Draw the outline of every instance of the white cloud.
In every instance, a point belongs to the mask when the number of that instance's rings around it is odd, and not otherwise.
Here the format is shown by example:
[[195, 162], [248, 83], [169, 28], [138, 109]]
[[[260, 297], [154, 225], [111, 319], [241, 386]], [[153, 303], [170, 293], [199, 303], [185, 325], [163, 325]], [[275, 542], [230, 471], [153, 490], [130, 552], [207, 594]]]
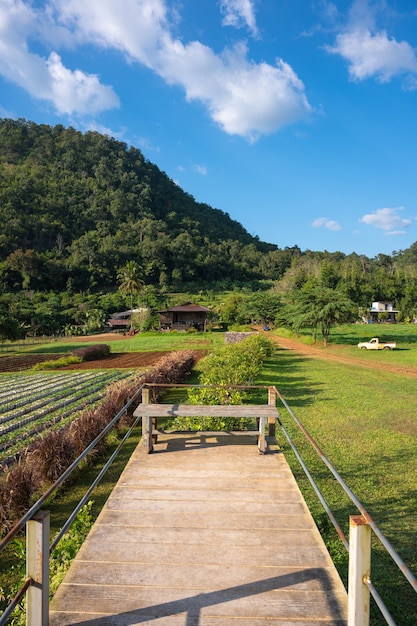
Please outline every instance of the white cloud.
[[153, 58], [168, 30], [168, 15], [165, 0], [118, 0], [117, 3], [112, 0], [89, 1], [83, 0], [52, 0], [59, 22], [65, 25], [74, 35], [79, 42], [89, 44], [93, 43], [101, 47], [113, 49], [123, 52], [127, 56], [129, 61], [139, 61], [149, 67], [153, 67]]
[[412, 47], [406, 41], [398, 42], [393, 38], [389, 38], [385, 31], [372, 34], [368, 29], [357, 28], [337, 35], [336, 46], [327, 49], [331, 52], [339, 54], [349, 62], [349, 74], [353, 80], [363, 80], [374, 76], [380, 82], [388, 82], [393, 77], [400, 74], [417, 73], [417, 57]]
[[195, 171], [200, 174], [204, 176], [207, 175], [207, 167], [203, 165], [197, 164], [193, 164], [193, 166], [192, 166], [194, 170]]
[[[52, 102], [60, 113], [94, 114], [118, 105], [118, 98], [110, 86], [103, 85], [97, 75], [66, 67], [57, 51], [59, 40], [63, 46], [92, 45], [121, 52], [128, 63], [137, 62], [154, 71], [169, 84], [183, 88], [188, 101], [196, 100], [204, 105], [213, 121], [229, 134], [239, 135], [253, 141], [263, 134], [269, 134], [308, 115], [311, 110], [302, 83], [290, 66], [279, 58], [274, 65], [250, 61], [245, 44], [240, 44], [219, 54], [199, 41], [184, 43], [172, 35], [167, 0], [101, 0], [97, 2], [82, 0], [51, 0], [44, 11], [35, 12], [28, 0], [0, 0], [0, 73], [26, 90], [34, 97]], [[232, 15], [240, 16], [252, 29], [256, 26], [252, 2], [241, 0], [229, 1], [222, 5]], [[29, 51], [29, 42], [35, 36], [45, 45], [54, 45], [47, 59]]]
[[328, 52], [342, 56], [348, 63], [349, 74], [352, 79], [359, 81], [373, 77], [381, 83], [390, 81], [396, 75], [406, 75], [408, 82], [407, 88], [412, 90], [414, 82], [412, 78], [417, 72], [417, 58], [414, 48], [406, 41], [398, 41], [384, 30], [377, 27], [378, 18], [386, 7], [384, 2], [372, 3], [368, 0], [355, 0], [352, 5], [347, 26], [337, 35], [335, 46], [326, 48]]
[[319, 7], [322, 14], [325, 19], [331, 22], [335, 22], [339, 15], [338, 7], [332, 2], [327, 0], [320, 0]]
[[258, 37], [258, 29], [256, 24], [256, 20], [254, 6], [252, 0], [220, 0], [220, 8], [223, 14], [223, 25], [232, 26], [239, 28], [243, 26], [247, 26], [254, 36]]
[[106, 109], [117, 107], [119, 103], [118, 99], [111, 88], [101, 84], [97, 75], [87, 74], [79, 70], [72, 71], [66, 68], [62, 63], [61, 59], [57, 53], [53, 52], [49, 57], [46, 64], [48, 72], [48, 85], [46, 93], [44, 97], [53, 101], [55, 107], [59, 113], [71, 115], [76, 112], [83, 115], [94, 115]]
[[219, 56], [208, 47], [198, 42], [193, 42], [185, 46], [178, 40], [168, 40], [159, 55], [158, 73], [166, 79], [168, 83], [181, 85], [185, 89], [187, 100], [199, 100], [206, 105], [211, 117], [226, 133], [244, 136], [250, 141], [254, 141], [261, 135], [270, 133], [305, 116], [311, 109], [305, 96], [303, 85], [289, 65], [278, 59], [275, 66], [264, 63], [256, 64], [247, 60], [247, 51], [245, 45], [241, 44]]
[[313, 228], [324, 228], [331, 231], [338, 231], [342, 230], [342, 228], [338, 222], [334, 220], [329, 220], [328, 218], [322, 217], [314, 220], [312, 224]]
[[104, 110], [118, 106], [119, 101], [112, 88], [101, 84], [98, 75], [87, 74], [78, 69], [70, 70], [63, 65], [61, 57], [53, 50], [47, 59], [29, 51], [27, 41], [30, 33], [36, 33], [42, 25], [42, 21], [33, 9], [24, 4], [21, 0], [0, 0], [0, 73], [8, 80], [15, 83], [27, 91], [32, 97], [52, 103], [57, 112], [67, 114], [78, 113], [92, 115]]
[[361, 222], [382, 230], [388, 235], [396, 235], [405, 234], [404, 228], [406, 228], [411, 224], [411, 220], [402, 218], [397, 213], [405, 208], [403, 207], [398, 207], [396, 208], [385, 208], [379, 209], [372, 213], [364, 215], [359, 221]]

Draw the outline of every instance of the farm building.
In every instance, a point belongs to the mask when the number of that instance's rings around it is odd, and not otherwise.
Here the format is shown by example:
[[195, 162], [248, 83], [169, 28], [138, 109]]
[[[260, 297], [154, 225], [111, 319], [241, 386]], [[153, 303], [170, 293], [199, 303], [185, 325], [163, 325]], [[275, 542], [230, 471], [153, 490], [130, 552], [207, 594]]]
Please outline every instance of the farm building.
[[211, 311], [207, 308], [193, 303], [187, 302], [178, 306], [175, 306], [159, 312], [159, 330], [179, 330], [184, 331], [193, 328], [200, 331], [206, 331], [207, 316]]
[[131, 318], [133, 314], [142, 312], [147, 309], [133, 309], [130, 310], [119, 312], [112, 314], [108, 322], [109, 327], [113, 329], [123, 329], [130, 328], [131, 322]]
[[394, 308], [393, 302], [383, 301], [377, 301], [372, 303], [370, 310], [370, 315], [369, 320], [371, 323], [375, 323], [383, 321], [387, 322], [396, 323], [396, 315], [399, 311]]

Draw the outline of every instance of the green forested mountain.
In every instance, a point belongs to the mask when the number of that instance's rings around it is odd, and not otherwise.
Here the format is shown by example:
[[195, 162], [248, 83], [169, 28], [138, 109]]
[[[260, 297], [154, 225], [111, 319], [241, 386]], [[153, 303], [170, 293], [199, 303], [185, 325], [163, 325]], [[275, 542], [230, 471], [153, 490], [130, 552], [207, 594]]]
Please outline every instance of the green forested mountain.
[[67, 324], [99, 326], [109, 313], [127, 306], [132, 300], [117, 290], [121, 269], [134, 263], [142, 288], [137, 301], [157, 309], [167, 291], [194, 291], [245, 288], [245, 292], [271, 288], [273, 300], [248, 301], [242, 296], [229, 298], [222, 313], [225, 320], [244, 321], [261, 317], [271, 319], [272, 313], [261, 313], [262, 308], [277, 310], [278, 302], [295, 304], [297, 294], [314, 293], [317, 288], [335, 292], [365, 310], [374, 300], [392, 300], [403, 319], [417, 317], [417, 243], [403, 251], [370, 259], [363, 255], [300, 250], [298, 246], [282, 249], [251, 236], [243, 226], [222, 211], [197, 202], [144, 157], [140, 150], [95, 132], [82, 133], [70, 127], [40, 125], [23, 120], [0, 119], [0, 336], [10, 336], [25, 332], [60, 332]]
[[261, 242], [252, 236], [226, 213], [197, 202], [180, 188], [153, 164], [146, 160], [140, 150], [95, 132], [82, 133], [62, 126], [51, 127], [21, 120], [0, 119], [0, 259], [8, 263], [3, 268], [3, 280], [11, 289], [18, 280], [33, 288], [63, 290], [70, 280], [73, 289], [101, 288], [114, 286], [117, 269], [127, 261], [134, 259], [142, 268], [145, 282], [160, 285], [174, 285], [189, 281], [244, 280], [260, 276], [260, 257], [278, 248]]

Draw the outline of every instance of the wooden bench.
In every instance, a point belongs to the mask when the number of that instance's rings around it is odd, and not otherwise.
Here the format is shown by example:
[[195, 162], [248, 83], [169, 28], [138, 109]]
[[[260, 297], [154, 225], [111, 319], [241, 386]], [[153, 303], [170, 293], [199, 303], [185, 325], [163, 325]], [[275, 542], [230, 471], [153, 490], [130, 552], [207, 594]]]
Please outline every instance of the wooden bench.
[[188, 417], [201, 417], [203, 416], [218, 417], [255, 418], [259, 421], [258, 442], [258, 452], [263, 455], [266, 451], [267, 445], [265, 434], [266, 424], [275, 425], [276, 419], [280, 416], [275, 405], [201, 405], [140, 403], [134, 413], [135, 417], [142, 417], [142, 438], [148, 453], [152, 452], [153, 448], [154, 434], [154, 427], [156, 427], [156, 418], [161, 417], [170, 417], [174, 418], [179, 416]]

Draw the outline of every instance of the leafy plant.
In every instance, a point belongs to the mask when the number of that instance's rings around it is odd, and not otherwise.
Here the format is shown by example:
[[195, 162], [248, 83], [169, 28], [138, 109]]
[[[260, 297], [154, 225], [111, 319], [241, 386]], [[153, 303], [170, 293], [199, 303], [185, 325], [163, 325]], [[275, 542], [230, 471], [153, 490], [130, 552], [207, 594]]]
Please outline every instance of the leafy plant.
[[111, 350], [110, 346], [106, 344], [98, 344], [94, 345], [90, 345], [72, 350], [72, 355], [82, 361], [87, 361], [98, 360], [104, 358], [110, 354]]
[[[51, 555], [49, 563], [49, 587], [50, 597], [54, 597], [53, 596], [68, 570], [71, 563], [81, 547], [94, 521], [91, 511], [93, 505], [93, 501], [89, 501], [79, 512], [69, 530], [64, 535]], [[12, 545], [15, 560], [9, 573], [9, 579], [13, 581], [10, 588], [6, 589], [0, 586], [0, 602], [4, 603], [7, 597], [15, 595], [23, 582], [26, 551], [25, 541], [18, 537], [13, 540]], [[15, 610], [9, 623], [13, 626], [25, 626], [26, 622], [26, 615], [25, 615], [26, 603], [25, 596], [21, 603]]]
[[[240, 404], [244, 398], [244, 391], [233, 386], [250, 385], [261, 371], [265, 358], [273, 352], [273, 342], [261, 335], [253, 335], [239, 343], [235, 344], [226, 344], [200, 362], [200, 383], [212, 387], [202, 388], [191, 388], [188, 392], [188, 399], [191, 404]], [[173, 421], [173, 427], [180, 429], [203, 430], [244, 430], [248, 428], [248, 420], [233, 418], [214, 418], [206, 417], [202, 419], [179, 417]]]
[[91, 512], [94, 501], [90, 501], [82, 507], [72, 525], [66, 534], [62, 538], [51, 555], [50, 562], [50, 596], [52, 597], [63, 579], [72, 561], [81, 547], [94, 522]]
[[31, 371], [37, 371], [59, 369], [65, 367], [72, 364], [77, 364], [82, 362], [82, 358], [78, 356], [68, 355], [69, 356], [64, 356], [58, 359], [50, 360], [43, 361], [32, 366]]

